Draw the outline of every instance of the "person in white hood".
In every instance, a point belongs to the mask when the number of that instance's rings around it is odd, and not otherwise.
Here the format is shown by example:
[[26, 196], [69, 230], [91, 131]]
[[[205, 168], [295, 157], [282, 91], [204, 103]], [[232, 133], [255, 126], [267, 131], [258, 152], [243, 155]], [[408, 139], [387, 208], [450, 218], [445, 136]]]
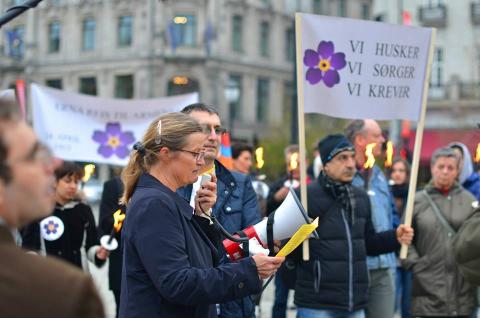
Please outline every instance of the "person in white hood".
[[457, 153], [460, 159], [459, 164], [459, 170], [460, 172], [458, 178], [461, 185], [475, 196], [480, 201], [480, 175], [474, 171], [471, 154], [465, 144], [457, 142], [454, 142], [447, 145], [451, 148]]

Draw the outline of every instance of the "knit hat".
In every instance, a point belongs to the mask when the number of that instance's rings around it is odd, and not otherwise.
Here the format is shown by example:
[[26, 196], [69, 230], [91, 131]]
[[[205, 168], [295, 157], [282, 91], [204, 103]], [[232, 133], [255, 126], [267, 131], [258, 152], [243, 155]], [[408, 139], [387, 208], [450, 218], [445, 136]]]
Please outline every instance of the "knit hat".
[[342, 134], [332, 134], [334, 135], [329, 135], [324, 138], [318, 143], [318, 148], [324, 166], [331, 160], [339, 153], [347, 150], [354, 151], [354, 147], [350, 141]]

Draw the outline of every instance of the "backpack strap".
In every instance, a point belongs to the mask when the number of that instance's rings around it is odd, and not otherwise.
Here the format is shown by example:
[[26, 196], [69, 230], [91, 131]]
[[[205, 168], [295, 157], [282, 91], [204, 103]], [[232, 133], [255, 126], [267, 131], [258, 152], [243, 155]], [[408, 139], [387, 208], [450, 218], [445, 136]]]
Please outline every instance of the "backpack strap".
[[456, 233], [456, 232], [450, 224], [445, 218], [443, 214], [440, 210], [438, 206], [432, 199], [426, 190], [422, 190], [422, 193], [429, 203], [433, 210], [437, 218], [447, 232], [449, 237], [453, 237]]

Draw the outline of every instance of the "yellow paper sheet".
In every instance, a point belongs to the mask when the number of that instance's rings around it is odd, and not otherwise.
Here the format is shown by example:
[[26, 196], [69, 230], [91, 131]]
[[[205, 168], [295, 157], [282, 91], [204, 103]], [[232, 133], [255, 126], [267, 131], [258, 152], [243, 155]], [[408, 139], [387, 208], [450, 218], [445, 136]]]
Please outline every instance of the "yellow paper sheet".
[[310, 235], [318, 226], [318, 216], [312, 223], [303, 225], [296, 231], [292, 237], [282, 249], [278, 252], [276, 256], [286, 256], [288, 255], [299, 246], [302, 242], [306, 240]]

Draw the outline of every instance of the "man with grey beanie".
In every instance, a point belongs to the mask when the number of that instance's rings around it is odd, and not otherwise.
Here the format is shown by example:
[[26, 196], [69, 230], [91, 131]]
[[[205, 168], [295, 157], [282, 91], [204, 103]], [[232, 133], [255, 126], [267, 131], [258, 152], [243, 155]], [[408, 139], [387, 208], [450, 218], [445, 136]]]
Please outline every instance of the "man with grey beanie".
[[366, 255], [375, 255], [394, 251], [400, 247], [400, 243], [410, 244], [413, 237], [413, 230], [401, 224], [397, 229], [376, 233], [372, 224], [369, 198], [363, 189], [352, 186], [352, 180], [356, 172], [354, 147], [345, 136], [338, 134], [327, 136], [319, 142], [318, 149], [325, 167], [317, 179], [307, 186], [308, 200], [307, 210], [312, 218], [319, 217], [319, 225], [316, 231], [321, 239], [309, 241], [310, 261], [301, 261], [300, 248], [291, 256], [297, 261], [297, 277], [295, 289], [295, 303], [298, 307], [297, 318], [314, 317], [365, 318], [364, 310], [367, 304], [368, 272], [366, 261]]

